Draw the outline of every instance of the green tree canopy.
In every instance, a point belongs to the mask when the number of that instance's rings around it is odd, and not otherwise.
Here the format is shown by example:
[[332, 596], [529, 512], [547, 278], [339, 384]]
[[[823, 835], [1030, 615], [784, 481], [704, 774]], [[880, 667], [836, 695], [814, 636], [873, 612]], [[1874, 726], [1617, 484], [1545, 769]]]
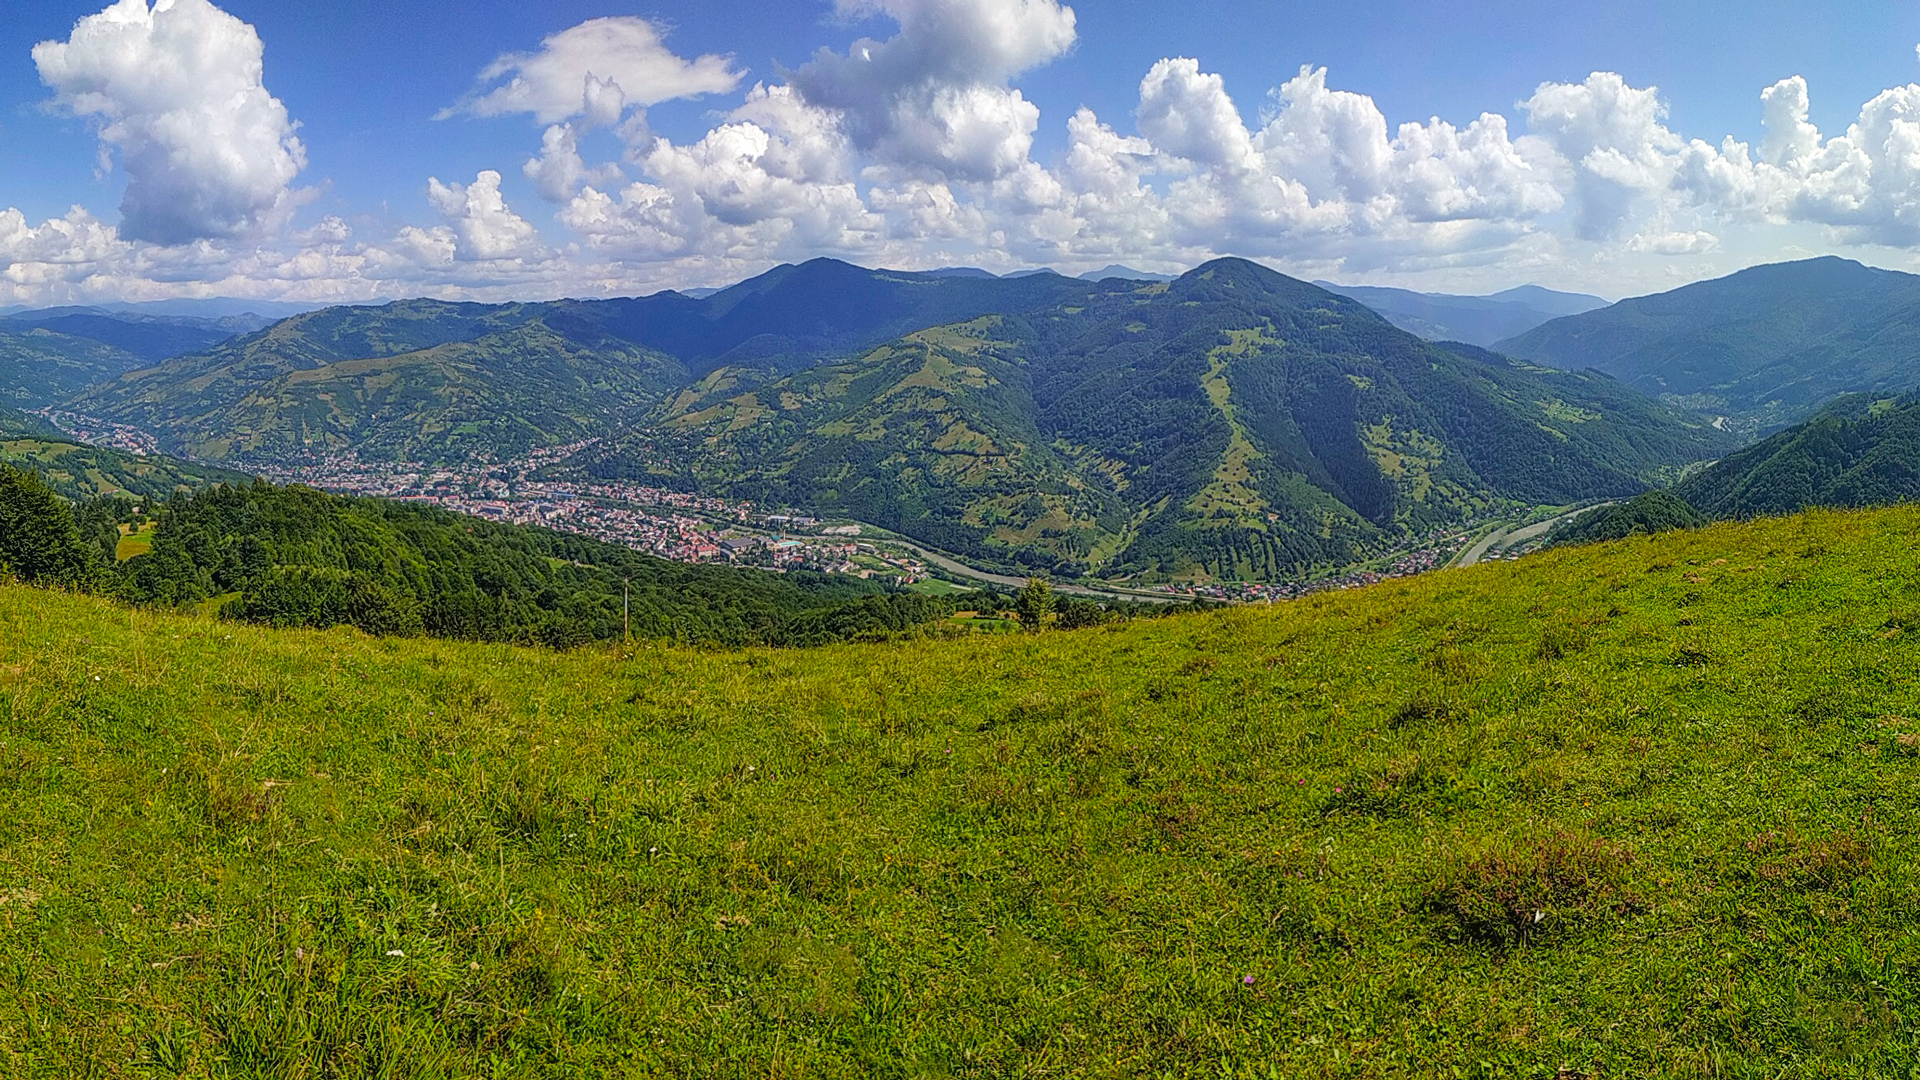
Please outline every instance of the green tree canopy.
[[1038, 631], [1043, 628], [1044, 620], [1054, 609], [1055, 597], [1050, 583], [1046, 578], [1037, 576], [1030, 579], [1016, 596], [1015, 613], [1023, 629], [1030, 631]]
[[67, 506], [36, 473], [0, 464], [0, 565], [13, 575], [31, 584], [68, 588], [85, 588], [95, 581], [101, 568], [95, 549], [84, 541]]

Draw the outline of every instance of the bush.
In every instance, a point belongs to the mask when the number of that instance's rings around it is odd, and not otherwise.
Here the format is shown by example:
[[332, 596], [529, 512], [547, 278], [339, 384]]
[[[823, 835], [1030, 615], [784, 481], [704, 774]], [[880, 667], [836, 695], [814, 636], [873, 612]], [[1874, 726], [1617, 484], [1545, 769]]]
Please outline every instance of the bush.
[[1430, 885], [1422, 906], [1445, 920], [1449, 934], [1469, 942], [1503, 947], [1529, 942], [1603, 917], [1637, 909], [1640, 905], [1625, 881], [1632, 859], [1626, 851], [1600, 840], [1561, 831], [1519, 845], [1485, 851], [1439, 873]]

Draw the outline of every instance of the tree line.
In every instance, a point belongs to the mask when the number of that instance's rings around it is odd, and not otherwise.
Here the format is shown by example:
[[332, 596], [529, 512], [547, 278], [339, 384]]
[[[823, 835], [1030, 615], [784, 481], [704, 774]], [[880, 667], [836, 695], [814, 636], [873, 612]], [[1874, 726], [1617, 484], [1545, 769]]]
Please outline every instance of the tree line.
[[[154, 505], [118, 497], [70, 505], [36, 473], [0, 464], [0, 578], [106, 596], [141, 607], [206, 610], [259, 625], [321, 629], [345, 625], [381, 636], [417, 636], [568, 647], [632, 636], [697, 645], [808, 646], [931, 634], [955, 612], [956, 602], [842, 575], [787, 573], [677, 563], [582, 536], [473, 518], [429, 506], [335, 495], [299, 486], [221, 485]], [[1076, 628], [1163, 610], [1151, 605], [1060, 602], [1043, 581], [1019, 596], [984, 591], [966, 596], [976, 609], [1020, 611], [1024, 625]], [[116, 559], [123, 527], [151, 527], [151, 550], [122, 562]]]

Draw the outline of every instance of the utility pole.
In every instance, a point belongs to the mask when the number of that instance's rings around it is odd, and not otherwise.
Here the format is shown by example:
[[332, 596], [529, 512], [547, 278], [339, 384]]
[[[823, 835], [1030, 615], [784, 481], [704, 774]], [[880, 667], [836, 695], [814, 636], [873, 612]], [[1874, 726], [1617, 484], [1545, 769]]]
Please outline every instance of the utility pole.
[[623, 644], [630, 645], [630, 577], [623, 577]]

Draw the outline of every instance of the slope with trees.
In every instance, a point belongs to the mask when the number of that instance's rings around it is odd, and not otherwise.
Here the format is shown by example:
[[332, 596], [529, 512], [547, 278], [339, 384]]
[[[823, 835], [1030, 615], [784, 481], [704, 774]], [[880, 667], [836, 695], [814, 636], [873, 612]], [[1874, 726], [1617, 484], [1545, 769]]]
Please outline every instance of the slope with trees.
[[1657, 490], [1642, 494], [1624, 502], [1587, 511], [1553, 532], [1547, 539], [1548, 545], [1589, 543], [1705, 526], [1709, 521], [1697, 509], [1669, 491]]
[[133, 602], [172, 608], [219, 601], [233, 617], [278, 626], [354, 625], [370, 633], [538, 643], [559, 647], [620, 638], [628, 619], [636, 637], [722, 644], [805, 644], [895, 633], [947, 615], [951, 606], [916, 594], [899, 594], [851, 577], [766, 572], [675, 563], [575, 535], [474, 519], [419, 505], [333, 496], [310, 489], [256, 484], [220, 487], [172, 500], [159, 509], [152, 550], [119, 566], [114, 590]]
[[40, 328], [9, 330], [0, 324], [0, 404], [23, 409], [53, 405], [85, 389], [141, 367], [143, 361], [130, 353], [91, 339], [75, 337]]
[[1920, 499], [1920, 400], [1870, 399], [1858, 396], [1837, 403], [1817, 418], [1732, 454], [1678, 483], [1674, 492], [1712, 518], [1737, 518], [1791, 513], [1810, 506], [1861, 507]]
[[1239, 260], [1220, 260], [1169, 284], [1111, 280], [1067, 306], [924, 331], [860, 356], [768, 381], [726, 366], [680, 394], [642, 429], [600, 451], [589, 464], [595, 476], [645, 479], [867, 520], [951, 551], [1019, 570], [1166, 577], [1276, 577], [1349, 562], [1364, 553], [1514, 502], [1547, 503], [1636, 494], [1659, 469], [1713, 455], [1729, 438], [1599, 375], [1546, 370], [1465, 346], [1436, 347], [1395, 328], [1358, 303]]
[[1657, 295], [1626, 300], [1605, 309], [1557, 320], [1494, 346], [1501, 352], [1561, 368], [1595, 368], [1642, 390], [1698, 410], [1723, 415], [1746, 431], [1802, 419], [1842, 393], [1908, 389], [1920, 384], [1920, 367], [1914, 363], [1915, 344], [1920, 341], [1920, 277], [1830, 257], [1761, 267]]

